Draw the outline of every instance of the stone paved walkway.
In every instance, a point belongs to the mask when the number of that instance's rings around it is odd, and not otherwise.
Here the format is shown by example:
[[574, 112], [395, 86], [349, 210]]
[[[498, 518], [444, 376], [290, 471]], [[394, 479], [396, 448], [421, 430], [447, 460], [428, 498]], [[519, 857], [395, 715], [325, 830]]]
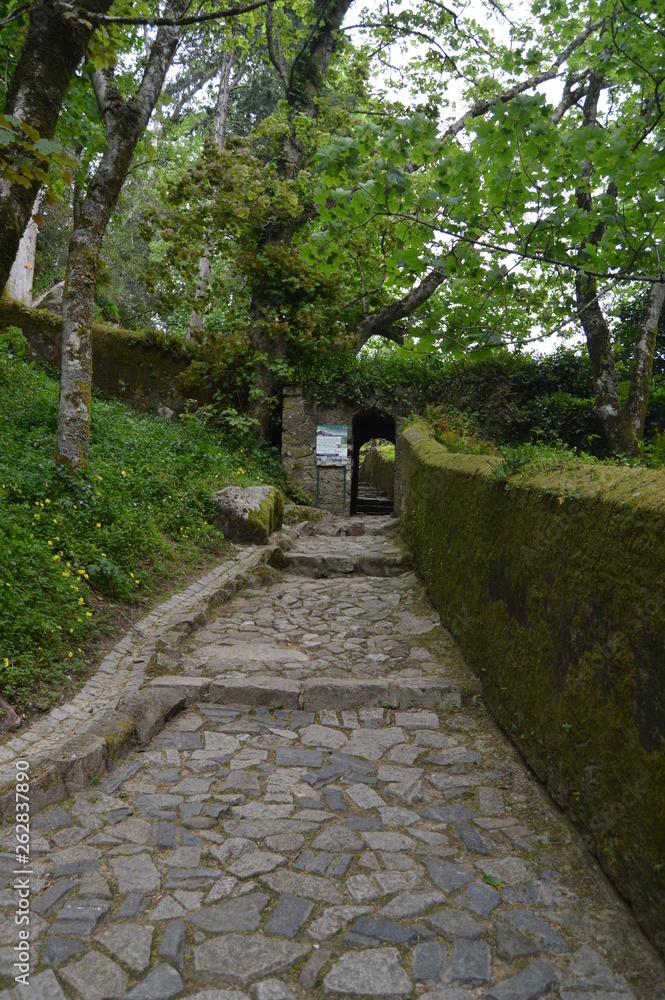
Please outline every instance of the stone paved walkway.
[[[486, 713], [450, 636], [443, 629], [384, 520], [366, 526], [378, 533], [348, 538], [333, 532], [365, 526], [355, 520], [293, 530], [290, 571], [270, 571], [264, 588], [246, 591], [221, 608], [218, 618], [161, 655], [160, 664], [180, 675], [229, 679], [270, 675], [272, 685], [315, 677], [336, 679], [448, 677], [454, 695], [446, 710], [373, 708], [304, 710], [197, 702], [171, 721], [145, 750], [128, 758], [105, 780], [34, 818], [33, 975], [28, 989], [0, 979], [0, 1000], [55, 1000], [59, 998], [157, 1000], [303, 1000], [310, 997], [413, 997], [422, 1000], [530, 1000], [541, 995], [571, 1000], [664, 1000], [663, 968], [622, 903]], [[12, 856], [1, 853], [0, 973], [11, 978], [16, 938]], [[382, 551], [388, 576], [347, 575], [371, 552]], [[6, 833], [4, 852], [15, 845]]]

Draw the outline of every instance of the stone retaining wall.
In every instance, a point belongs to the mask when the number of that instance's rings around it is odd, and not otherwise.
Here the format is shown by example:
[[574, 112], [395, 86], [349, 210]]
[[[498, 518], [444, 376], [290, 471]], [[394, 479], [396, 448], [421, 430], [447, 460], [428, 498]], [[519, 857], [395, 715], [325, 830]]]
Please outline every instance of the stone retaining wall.
[[373, 446], [366, 455], [361, 466], [360, 475], [361, 480], [369, 483], [375, 488], [384, 492], [389, 498], [394, 499], [395, 483], [395, 455], [388, 453], [387, 446]]
[[[186, 349], [176, 343], [160, 342], [160, 334], [126, 330], [118, 327], [93, 324], [93, 385], [135, 409], [153, 411], [167, 417], [183, 412], [189, 402], [197, 406], [211, 401], [211, 397], [204, 390], [186, 386], [182, 379], [193, 359]], [[26, 338], [30, 357], [59, 369], [61, 360], [62, 317], [44, 310], [32, 310], [4, 296], [0, 301], [0, 327], [11, 325], [19, 327]]]
[[500, 481], [493, 473], [498, 459], [450, 453], [413, 426], [401, 436], [402, 514], [404, 531], [432, 600], [458, 638], [469, 665], [482, 680], [484, 702], [557, 801], [580, 826], [591, 849], [661, 951], [665, 949], [665, 472], [590, 465]]

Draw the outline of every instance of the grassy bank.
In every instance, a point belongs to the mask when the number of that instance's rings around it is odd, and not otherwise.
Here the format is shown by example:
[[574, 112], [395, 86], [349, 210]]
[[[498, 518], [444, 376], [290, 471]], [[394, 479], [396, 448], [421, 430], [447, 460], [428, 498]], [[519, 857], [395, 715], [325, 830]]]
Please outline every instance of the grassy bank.
[[193, 418], [174, 422], [132, 411], [116, 401], [93, 399], [89, 470], [73, 478], [54, 464], [59, 385], [53, 372], [24, 361], [20, 337], [0, 331], [0, 689], [18, 708], [45, 708], [57, 698], [58, 691], [85, 670], [86, 646], [99, 636], [111, 601], [144, 603], [168, 586], [169, 577], [224, 552], [223, 534], [211, 524], [214, 514], [210, 494], [230, 483], [281, 483], [281, 465], [275, 451], [225, 440]]

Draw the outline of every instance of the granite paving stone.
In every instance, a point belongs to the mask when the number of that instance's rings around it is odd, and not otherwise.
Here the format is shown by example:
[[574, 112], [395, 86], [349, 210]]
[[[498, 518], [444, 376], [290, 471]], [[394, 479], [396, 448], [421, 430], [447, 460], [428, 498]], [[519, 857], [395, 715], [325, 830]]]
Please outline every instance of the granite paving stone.
[[288, 970], [296, 961], [310, 951], [310, 946], [268, 938], [261, 935], [248, 935], [226, 934], [208, 940], [194, 948], [194, 972], [203, 979], [245, 985], [257, 979]]
[[252, 985], [251, 990], [256, 1000], [296, 1000], [295, 994], [289, 989], [285, 983], [277, 979], [269, 979]]
[[542, 961], [537, 961], [527, 966], [515, 975], [501, 981], [491, 988], [487, 995], [490, 1000], [534, 1000], [548, 990], [556, 981], [556, 974], [552, 966]]
[[184, 965], [185, 950], [187, 935], [187, 927], [183, 920], [172, 920], [165, 928], [158, 953], [158, 956], [168, 960], [182, 969]]
[[294, 938], [308, 919], [314, 908], [314, 903], [306, 899], [286, 893], [280, 897], [274, 910], [265, 926], [265, 932], [279, 935], [289, 938]]
[[391, 943], [402, 945], [414, 945], [419, 938], [416, 932], [400, 924], [384, 920], [379, 920], [369, 917], [362, 917], [351, 926], [345, 941], [353, 943], [372, 943], [376, 942]]
[[414, 948], [412, 964], [412, 972], [414, 980], [423, 981], [441, 981], [445, 978], [446, 966], [446, 949], [438, 942], [432, 941], [420, 944]]
[[160, 875], [151, 858], [148, 854], [139, 854], [129, 857], [121, 856], [112, 858], [110, 863], [118, 883], [118, 891], [122, 894], [133, 892], [150, 893], [159, 889], [161, 882]]
[[482, 916], [488, 916], [501, 903], [501, 895], [489, 885], [482, 882], [474, 882], [467, 887], [463, 893], [459, 893], [455, 898], [455, 904], [463, 906]]
[[167, 1000], [180, 994], [187, 988], [180, 974], [170, 965], [166, 963], [161, 963], [154, 968], [145, 978], [126, 994], [125, 1000]]
[[[31, 977], [29, 985], [19, 984], [13, 992], [14, 1000], [66, 1000], [66, 996], [52, 970], [47, 970], [35, 976]], [[0, 1000], [9, 1000], [11, 994], [3, 992], [0, 996]]]
[[142, 973], [149, 965], [154, 928], [149, 925], [130, 922], [122, 922], [103, 931], [96, 936], [97, 941], [118, 960], [136, 973]]
[[215, 933], [225, 933], [233, 931], [256, 931], [259, 926], [261, 914], [271, 899], [267, 893], [252, 892], [248, 895], [232, 899], [227, 902], [201, 909], [188, 914], [187, 918], [188, 922], [203, 930]]
[[79, 938], [63, 936], [55, 936], [50, 933], [46, 940], [46, 946], [41, 957], [44, 965], [49, 966], [62, 965], [71, 958], [86, 951], [88, 947], [87, 942]]
[[398, 950], [394, 948], [382, 948], [369, 951], [348, 951], [334, 964], [323, 980], [324, 993], [345, 996], [392, 997], [411, 994], [412, 989], [412, 981], [399, 963], [400, 957]]
[[486, 929], [463, 910], [445, 909], [435, 912], [427, 917], [427, 923], [438, 933], [450, 940], [462, 938], [475, 940], [486, 936]]
[[477, 985], [491, 982], [492, 974], [492, 961], [490, 949], [485, 942], [472, 940], [456, 939], [452, 945], [450, 960], [450, 977], [453, 982], [471, 985]]
[[474, 877], [474, 872], [469, 869], [450, 863], [434, 857], [427, 857], [422, 860], [433, 883], [445, 892], [449, 893], [461, 888]]
[[67, 966], [60, 971], [60, 975], [68, 985], [75, 989], [86, 1000], [119, 1000], [125, 996], [129, 981], [128, 976], [121, 967], [98, 951], [89, 951], [83, 958], [76, 962]]
[[441, 891], [428, 887], [424, 887], [405, 891], [400, 893], [378, 911], [377, 915], [384, 919], [403, 919], [418, 916], [445, 902], [446, 896]]

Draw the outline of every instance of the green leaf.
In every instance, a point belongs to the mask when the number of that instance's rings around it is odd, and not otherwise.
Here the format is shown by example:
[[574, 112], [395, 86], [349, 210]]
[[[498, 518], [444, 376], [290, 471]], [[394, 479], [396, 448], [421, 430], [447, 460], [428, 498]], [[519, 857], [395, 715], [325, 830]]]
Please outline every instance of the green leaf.
[[47, 155], [63, 152], [63, 148], [61, 144], [55, 140], [39, 139], [34, 144], [34, 149], [38, 152]]

